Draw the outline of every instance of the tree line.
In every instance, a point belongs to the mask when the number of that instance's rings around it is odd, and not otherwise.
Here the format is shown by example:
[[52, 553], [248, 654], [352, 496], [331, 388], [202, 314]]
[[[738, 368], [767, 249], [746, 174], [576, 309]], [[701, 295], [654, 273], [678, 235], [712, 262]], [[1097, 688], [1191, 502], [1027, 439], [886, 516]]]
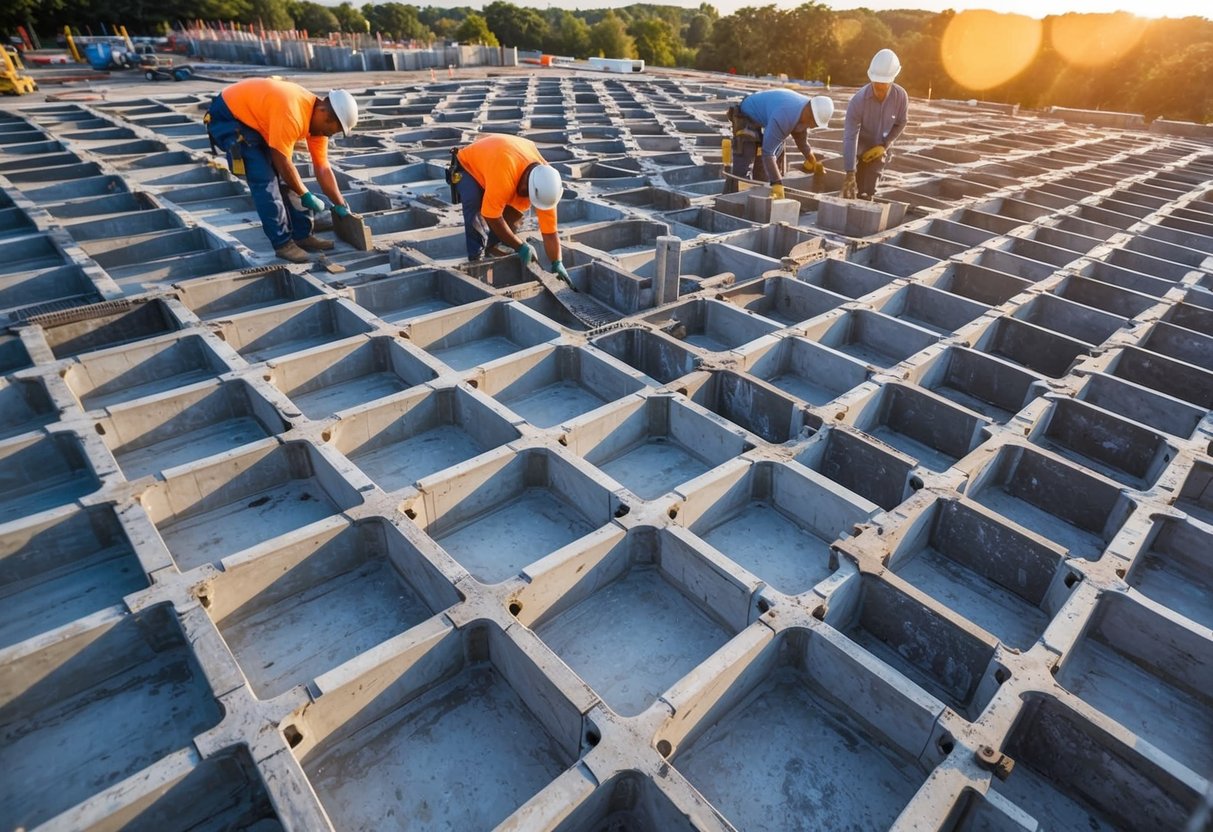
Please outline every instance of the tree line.
[[[305, 0], [10, 0], [0, 12], [0, 29], [32, 21], [41, 31], [100, 25], [104, 21], [124, 23], [132, 33], [166, 33], [171, 27], [199, 19], [261, 25], [267, 29], [305, 29], [314, 37], [336, 32], [379, 35], [389, 40], [418, 42], [453, 41], [508, 46], [578, 58], [594, 56], [641, 58], [651, 65], [722, 71], [757, 76], [786, 74], [790, 78], [853, 85], [865, 83], [867, 62], [878, 49], [889, 46], [899, 53], [904, 69], [898, 80], [912, 95], [1019, 103], [1028, 109], [1051, 105], [1132, 112], [1204, 123], [1213, 122], [1213, 86], [1207, 83], [1213, 62], [1213, 21], [1204, 18], [1144, 19], [1122, 14], [1066, 14], [1031, 22], [1038, 42], [1012, 77], [978, 87], [948, 64], [949, 32], [959, 22], [957, 12], [835, 10], [814, 1], [787, 9], [771, 5], [743, 8], [723, 18], [708, 2], [693, 8], [645, 4], [613, 9], [538, 9], [495, 0], [482, 8], [418, 6], [395, 2], [329, 6]], [[1097, 45], [1079, 55], [1065, 45], [1070, 41]], [[1018, 30], [1006, 28], [1008, 39]]]

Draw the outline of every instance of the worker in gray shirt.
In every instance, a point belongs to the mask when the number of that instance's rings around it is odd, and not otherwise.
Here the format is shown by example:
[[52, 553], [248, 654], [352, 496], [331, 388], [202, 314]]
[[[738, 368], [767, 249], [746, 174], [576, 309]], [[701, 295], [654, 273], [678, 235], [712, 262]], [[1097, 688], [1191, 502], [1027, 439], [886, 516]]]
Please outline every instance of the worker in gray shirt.
[[844, 198], [861, 198], [870, 199], [874, 196], [879, 178], [890, 157], [889, 150], [907, 125], [908, 95], [904, 89], [893, 82], [902, 67], [896, 55], [891, 49], [882, 49], [873, 57], [868, 70], [869, 84], [860, 89], [852, 98], [846, 110], [843, 140], [843, 158], [845, 177], [842, 192]]
[[[731, 171], [734, 177], [749, 177], [754, 166], [753, 179], [772, 183], [772, 196], [784, 198], [781, 172], [786, 139], [791, 135], [804, 158], [801, 169], [810, 174], [823, 169], [807, 142], [807, 130], [827, 126], [835, 108], [829, 96], [808, 97], [788, 89], [773, 89], [757, 92], [745, 97], [738, 106], [729, 108], [728, 115], [733, 127], [733, 159]], [[725, 193], [737, 192], [737, 179], [728, 179]], [[754, 164], [759, 146], [762, 153], [761, 170]]]

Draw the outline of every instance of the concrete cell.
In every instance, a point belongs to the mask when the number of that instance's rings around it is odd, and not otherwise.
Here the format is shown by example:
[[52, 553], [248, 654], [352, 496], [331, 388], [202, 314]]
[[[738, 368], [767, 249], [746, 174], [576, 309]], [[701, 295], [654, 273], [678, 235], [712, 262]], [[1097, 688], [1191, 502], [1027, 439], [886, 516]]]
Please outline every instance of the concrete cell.
[[348, 408], [391, 395], [436, 378], [438, 373], [415, 354], [389, 338], [377, 337], [369, 339], [354, 338], [332, 347], [311, 350], [299, 357], [273, 361], [263, 377], [280, 389], [308, 419], [322, 420]]
[[688, 301], [673, 307], [668, 307], [643, 319], [679, 340], [709, 352], [720, 352], [739, 347], [771, 333], [778, 329], [775, 325], [756, 316], [749, 315], [719, 301], [699, 299]]
[[743, 374], [724, 371], [713, 371], [691, 394], [691, 400], [770, 443], [780, 444], [812, 434], [821, 426], [821, 419], [803, 407], [799, 402], [761, 384]]
[[422, 269], [397, 275], [392, 275], [351, 286], [353, 298], [361, 306], [373, 312], [385, 321], [396, 323], [484, 299], [493, 295], [489, 290], [453, 272], [435, 269]]
[[80, 440], [69, 432], [31, 434], [0, 444], [0, 523], [68, 504], [99, 489], [102, 484]]
[[1054, 457], [1019, 445], [1003, 445], [983, 468], [973, 474], [965, 492], [967, 496], [1025, 528], [1029, 529], [1066, 548], [1069, 556], [1095, 562], [1101, 557], [1108, 543], [1125, 523], [1136, 506], [1110, 481], [1095, 477], [1081, 469]]
[[680, 398], [660, 395], [626, 400], [571, 428], [562, 443], [642, 500], [653, 500], [752, 447], [743, 434], [707, 417], [701, 410], [689, 406]]
[[569, 346], [556, 346], [528, 352], [514, 360], [501, 363], [485, 371], [478, 384], [479, 389], [498, 400], [529, 423], [540, 428], [552, 427], [643, 389], [645, 385], [641, 379], [590, 351]]
[[0, 275], [15, 275], [62, 266], [68, 263], [68, 259], [48, 234], [39, 234], [0, 242]]
[[206, 586], [205, 606], [259, 698], [270, 699], [300, 684], [306, 683], [359, 654], [423, 622], [462, 598], [429, 562], [386, 519], [374, 518], [354, 524], [336, 523], [317, 534], [298, 539], [256, 558], [241, 560]]
[[1000, 305], [1031, 288], [1033, 282], [1015, 277], [1005, 272], [964, 262], [953, 262], [947, 264], [938, 274], [925, 277], [923, 282], [939, 289], [992, 306]]
[[1099, 260], [1087, 262], [1076, 271], [1078, 275], [1154, 297], [1162, 297], [1174, 287], [1173, 283], [1130, 269], [1121, 268]]
[[976, 349], [1007, 359], [1024, 367], [1052, 378], [1059, 378], [1067, 374], [1076, 359], [1087, 354], [1091, 348], [1089, 344], [1054, 333], [1011, 317], [1004, 317], [996, 320], [974, 344]]
[[1017, 763], [1006, 781], [992, 780], [992, 790], [1006, 798], [1035, 821], [1050, 828], [1084, 828], [1096, 831], [1126, 828], [1174, 827], [1183, 824], [1198, 799], [1191, 788], [1174, 780], [1151, 759], [1053, 696], [1033, 695], [1028, 698], [1002, 749]]
[[1035, 644], [1069, 592], [1055, 598], [1050, 592], [1065, 560], [1065, 552], [1038, 537], [1006, 526], [993, 514], [963, 499], [943, 499], [935, 501], [907, 524], [890, 546], [887, 564], [897, 576], [984, 629], [1009, 647], [1022, 651]]
[[[361, 707], [351, 708], [334, 695], [324, 696], [289, 727], [303, 738], [293, 751], [328, 816], [339, 828], [385, 828], [401, 817], [425, 817], [454, 829], [493, 828], [575, 762], [578, 753], [569, 746], [563, 726], [579, 718], [566, 698], [542, 682], [542, 672], [509, 637], [488, 623], [428, 638], [416, 652], [365, 672], [362, 694], [351, 688]], [[476, 800], [449, 788], [450, 782], [475, 782]], [[520, 737], [526, 737], [527, 753], [519, 754]], [[390, 686], [383, 678], [385, 671], [392, 674]], [[358, 684], [355, 679], [339, 690]]]
[[806, 592], [833, 573], [830, 545], [879, 510], [876, 505], [843, 490], [815, 472], [762, 460], [752, 465], [722, 467], [714, 477], [702, 479], [700, 488], [689, 490], [678, 514], [679, 522], [716, 550], [775, 589], [790, 596]]
[[37, 379], [0, 379], [0, 439], [4, 439], [31, 431], [57, 420], [59, 416], [59, 410], [52, 401], [43, 383]]
[[986, 420], [968, 411], [954, 406], [924, 390], [909, 385], [887, 384], [865, 400], [857, 403], [846, 417], [849, 423], [916, 460], [927, 469], [943, 472], [984, 440]]
[[86, 409], [92, 410], [170, 390], [175, 387], [188, 385], [225, 372], [229, 368], [203, 338], [196, 335], [188, 335], [180, 338], [160, 339], [90, 353], [67, 367], [63, 376], [68, 387]]
[[1126, 319], [1063, 300], [1051, 294], [1041, 294], [1033, 298], [1012, 313], [1014, 318], [1028, 322], [1065, 336], [1096, 346], [1100, 345], [1116, 332], [1129, 324]]
[[1057, 295], [1073, 302], [1102, 310], [1122, 318], [1131, 318], [1135, 317], [1158, 303], [1157, 298], [1130, 290], [1117, 288], [1112, 285], [1073, 275], [1064, 278], [1053, 291]]
[[[809, 819], [827, 829], [854, 822], [868, 829], [890, 825], [926, 779], [930, 766], [917, 757], [928, 737], [920, 733], [922, 704], [881, 683], [878, 690], [862, 692], [842, 680], [864, 673], [852, 652], [817, 632], [792, 631], [780, 637], [780, 644], [768, 645], [760, 659], [731, 681], [728, 695], [694, 735], [670, 757], [672, 763], [736, 828], [793, 827]], [[869, 697], [879, 697], [886, 707], [868, 711]], [[893, 727], [898, 720], [911, 726], [901, 732]], [[789, 772], [804, 775], [788, 779]]]
[[913, 461], [890, 448], [862, 438], [857, 434], [836, 428], [821, 431], [808, 446], [793, 458], [796, 462], [822, 474], [852, 492], [886, 510], [894, 508], [906, 499], [911, 492], [911, 471], [914, 466]]
[[903, 323], [883, 314], [863, 309], [846, 311], [842, 316], [823, 320], [804, 327], [807, 337], [877, 368], [889, 368], [932, 345], [939, 337], [933, 332]]
[[592, 580], [582, 581], [556, 605], [536, 611], [528, 626], [617, 713], [627, 717], [639, 715], [670, 687], [726, 643], [745, 622], [728, 621], [709, 597], [702, 597], [697, 588], [714, 580], [713, 566], [695, 551], [667, 532], [645, 529], [627, 536], [593, 562]]
[[206, 278], [183, 282], [176, 287], [177, 295], [184, 305], [204, 320], [251, 311], [289, 301], [312, 297], [322, 294], [322, 289], [304, 278], [280, 267], [272, 267], [267, 270], [222, 277]]
[[797, 279], [776, 276], [748, 283], [720, 294], [719, 299], [786, 326], [794, 326], [838, 307], [848, 302], [848, 298]]
[[[599, 481], [551, 450], [531, 449], [516, 453], [504, 449], [471, 466], [418, 483], [423, 495], [411, 504], [415, 522], [480, 582], [493, 585], [513, 576], [528, 565], [575, 542], [613, 520], [618, 501]], [[528, 519], [526, 523], [516, 522], [519, 515]]]
[[690, 373], [697, 367], [700, 360], [694, 353], [682, 347], [674, 340], [644, 328], [634, 327], [592, 338], [591, 344], [649, 377], [658, 385], [667, 384]]
[[312, 445], [304, 443], [279, 444], [268, 440], [200, 465], [174, 469], [141, 493], [140, 500], [181, 572], [209, 563], [213, 563], [242, 550], [329, 517], [363, 502], [363, 498]]
[[864, 266], [899, 277], [906, 277], [934, 266], [939, 262], [938, 258], [884, 243], [877, 243], [856, 251], [848, 260], [853, 263]]
[[747, 355], [746, 362], [748, 373], [810, 405], [823, 405], [866, 381], [869, 375], [869, 367], [863, 363], [813, 341], [797, 337], [791, 337], [778, 340]]
[[520, 433], [478, 395], [463, 387], [447, 387], [434, 390], [421, 390], [378, 404], [345, 412], [331, 428], [331, 445], [351, 460], [374, 482], [386, 491], [394, 491], [519, 438]]
[[1072, 649], [1063, 656], [1056, 676], [1058, 683], [1143, 739], [1161, 749], [1203, 777], [1213, 770], [1213, 723], [1206, 718], [1211, 707], [1209, 688], [1211, 642], [1200, 634], [1119, 594], [1108, 593], [1098, 602], [1088, 625]]
[[1213, 409], [1213, 374], [1188, 364], [1145, 350], [1129, 347], [1123, 350], [1115, 357], [1108, 370], [1114, 376], [1149, 388], [1206, 409]]
[[148, 579], [123, 528], [109, 506], [81, 510], [68, 506], [32, 523], [9, 526], [0, 545], [0, 593], [5, 600], [0, 618], [0, 648], [5, 648], [120, 603], [126, 595], [150, 586]]
[[309, 300], [281, 304], [270, 309], [241, 313], [217, 321], [218, 332], [229, 345], [250, 362], [259, 362], [298, 352], [348, 337], [369, 332], [374, 328], [337, 299]]
[[635, 771], [629, 771], [616, 775], [602, 784], [562, 822], [555, 828], [554, 832], [575, 832], [586, 829], [610, 829], [614, 827], [649, 832], [664, 830], [671, 832], [692, 832], [696, 827], [669, 799], [653, 780]]
[[951, 334], [987, 312], [989, 307], [944, 292], [923, 284], [912, 283], [898, 290], [876, 306], [880, 312], [943, 335]]
[[[223, 714], [169, 605], [164, 604], [134, 615], [116, 616], [16, 659], [0, 691], [0, 723], [6, 737], [0, 760], [6, 775], [0, 783], [0, 822], [12, 827], [34, 827], [175, 751], [191, 746], [195, 736], [219, 723]], [[59, 749], [71, 746], [79, 753], [63, 754]]]
[[1207, 414], [1207, 410], [1192, 406], [1174, 397], [1160, 394], [1138, 384], [1122, 381], [1112, 376], [1099, 373], [1089, 375], [1077, 395], [1078, 399], [1155, 429], [1182, 439], [1188, 439]]
[[410, 343], [428, 352], [454, 370], [461, 372], [552, 340], [560, 333], [543, 318], [515, 303], [486, 302], [421, 319], [409, 324], [404, 332]]
[[1144, 349], [1164, 355], [1208, 371], [1213, 371], [1213, 336], [1205, 335], [1166, 323], [1157, 323], [1140, 343]]
[[1142, 546], [1125, 578], [1127, 583], [1148, 598], [1166, 606], [1204, 627], [1213, 626], [1213, 613], [1207, 602], [1213, 583], [1213, 562], [1208, 555], [1213, 549], [1213, 534], [1195, 524], [1175, 517], [1160, 516], [1155, 518]]
[[851, 579], [859, 584], [827, 609], [825, 620], [869, 653], [966, 718], [974, 720], [982, 713], [997, 686], [983, 683], [988, 672], [991, 676], [994, 648], [910, 595], [874, 575], [864, 574]]

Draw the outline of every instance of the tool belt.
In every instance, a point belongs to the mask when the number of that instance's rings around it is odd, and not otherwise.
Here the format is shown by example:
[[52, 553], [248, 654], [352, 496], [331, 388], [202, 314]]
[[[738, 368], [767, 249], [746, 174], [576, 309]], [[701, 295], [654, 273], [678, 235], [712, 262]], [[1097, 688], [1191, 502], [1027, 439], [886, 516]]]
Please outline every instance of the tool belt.
[[451, 191], [451, 200], [452, 204], [457, 205], [461, 203], [461, 199], [457, 187], [465, 174], [465, 172], [458, 158], [458, 153], [461, 148], [452, 148], [451, 152], [451, 159], [445, 174], [445, 180], [450, 187]]
[[726, 114], [729, 119], [734, 139], [742, 141], [754, 141], [761, 145], [762, 139], [763, 126], [757, 122], [751, 119], [742, 112], [739, 104], [728, 107]]

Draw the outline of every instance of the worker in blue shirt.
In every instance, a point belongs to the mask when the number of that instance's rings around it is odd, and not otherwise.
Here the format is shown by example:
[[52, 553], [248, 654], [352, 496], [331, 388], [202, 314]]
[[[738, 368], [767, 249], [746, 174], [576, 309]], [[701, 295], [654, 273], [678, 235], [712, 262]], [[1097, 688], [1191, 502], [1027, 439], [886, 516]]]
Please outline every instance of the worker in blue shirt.
[[881, 49], [873, 58], [868, 70], [869, 84], [863, 87], [851, 98], [846, 111], [843, 140], [843, 160], [845, 176], [842, 192], [844, 198], [872, 198], [875, 194], [877, 183], [890, 157], [889, 150], [907, 125], [908, 95], [904, 89], [893, 82], [902, 67], [893, 50]]
[[[772, 183], [772, 197], [784, 198], [781, 173], [786, 139], [791, 135], [804, 159], [801, 169], [808, 173], [820, 172], [824, 170], [807, 143], [807, 130], [827, 126], [834, 109], [833, 101], [825, 94], [811, 98], [786, 89], [773, 89], [754, 93], [744, 98], [738, 106], [728, 108], [733, 128], [733, 159], [731, 171], [734, 177], [748, 178], [752, 166], [754, 179]], [[726, 184], [725, 193], [737, 192], [737, 179], [730, 178]], [[759, 146], [762, 154], [762, 166], [754, 165]]]

